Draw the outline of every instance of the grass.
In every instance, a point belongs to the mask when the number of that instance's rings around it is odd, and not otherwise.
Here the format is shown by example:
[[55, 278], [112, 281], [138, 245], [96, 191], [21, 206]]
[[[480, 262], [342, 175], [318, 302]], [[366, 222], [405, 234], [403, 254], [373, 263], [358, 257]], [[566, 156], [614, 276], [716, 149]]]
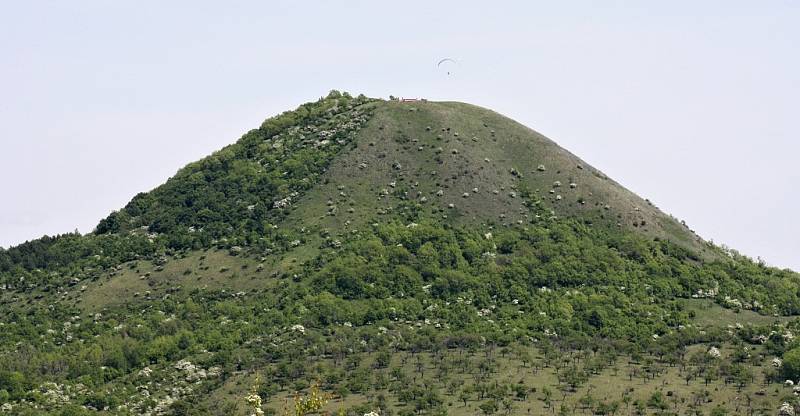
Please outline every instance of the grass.
[[687, 310], [695, 313], [695, 322], [700, 325], [708, 327], [716, 326], [719, 327], [732, 326], [737, 324], [748, 325], [748, 324], [760, 326], [769, 325], [777, 323], [785, 323], [795, 318], [791, 317], [776, 317], [758, 314], [757, 312], [746, 310], [735, 311], [731, 309], [726, 309], [709, 299], [686, 299], [683, 302]]
[[287, 270], [290, 263], [289, 259], [269, 258], [264, 262], [245, 256], [231, 256], [227, 250], [212, 249], [203, 251], [192, 252], [184, 257], [170, 260], [161, 267], [155, 266], [151, 262], [141, 261], [123, 266], [122, 270], [113, 276], [107, 275], [90, 285], [85, 291], [73, 293], [79, 307], [88, 314], [121, 304], [135, 302], [137, 298], [145, 301], [147, 297], [160, 298], [175, 291], [210, 290], [224, 290], [232, 292], [262, 290], [270, 288], [275, 282], [273, 273], [278, 270]]

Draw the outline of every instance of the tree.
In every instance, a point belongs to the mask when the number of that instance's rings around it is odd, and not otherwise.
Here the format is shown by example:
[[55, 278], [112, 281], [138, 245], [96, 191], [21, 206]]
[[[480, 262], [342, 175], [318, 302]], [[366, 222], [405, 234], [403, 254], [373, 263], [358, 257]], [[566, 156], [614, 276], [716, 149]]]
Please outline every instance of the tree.
[[467, 403], [471, 396], [471, 394], [470, 389], [466, 388], [464, 388], [459, 394], [459, 400], [463, 402], [465, 407], [466, 407]]
[[483, 403], [479, 406], [484, 415], [491, 415], [495, 413], [499, 410], [499, 407], [496, 401], [492, 400], [490, 400]]
[[16, 399], [25, 392], [26, 387], [25, 384], [25, 378], [23, 374], [19, 372], [14, 372], [0, 371], [0, 391], [4, 390], [9, 394], [12, 399]]
[[516, 384], [512, 386], [512, 390], [513, 390], [517, 399], [522, 400], [524, 401], [527, 397], [529, 393], [529, 389], [523, 384]]
[[543, 396], [541, 399], [545, 405], [548, 409], [551, 405], [552, 395], [553, 394], [551, 389], [546, 386], [545, 385], [542, 389], [542, 392]]
[[581, 370], [577, 368], [577, 366], [573, 365], [559, 375], [559, 380], [566, 383], [573, 392], [587, 380], [587, 375]]
[[782, 371], [783, 375], [786, 379], [797, 380], [800, 376], [800, 347], [796, 347], [784, 353], [783, 358]]
[[668, 404], [662, 392], [656, 390], [650, 397], [647, 402], [647, 406], [659, 410], [668, 410]]
[[620, 405], [618, 401], [614, 401], [610, 402], [602, 402], [598, 404], [594, 412], [599, 415], [614, 415], [619, 409]]

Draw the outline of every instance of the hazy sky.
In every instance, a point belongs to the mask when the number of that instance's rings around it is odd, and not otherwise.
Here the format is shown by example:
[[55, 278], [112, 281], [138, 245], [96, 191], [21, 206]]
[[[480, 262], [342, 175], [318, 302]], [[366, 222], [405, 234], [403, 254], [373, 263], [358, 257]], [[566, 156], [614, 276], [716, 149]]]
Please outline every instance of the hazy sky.
[[[700, 235], [776, 265], [800, 270], [800, 174], [798, 169], [800, 106], [800, 1], [465, 2], [405, 2], [128, 1], [0, 1], [0, 246], [6, 247], [46, 234], [91, 230], [100, 218], [123, 206], [135, 193], [156, 187], [184, 165], [236, 140], [265, 118], [322, 96], [332, 88], [379, 97], [391, 95], [469, 102], [494, 109], [536, 129], [676, 217], [686, 220]], [[437, 60], [449, 56], [461, 62], [450, 77], [436, 69]]]

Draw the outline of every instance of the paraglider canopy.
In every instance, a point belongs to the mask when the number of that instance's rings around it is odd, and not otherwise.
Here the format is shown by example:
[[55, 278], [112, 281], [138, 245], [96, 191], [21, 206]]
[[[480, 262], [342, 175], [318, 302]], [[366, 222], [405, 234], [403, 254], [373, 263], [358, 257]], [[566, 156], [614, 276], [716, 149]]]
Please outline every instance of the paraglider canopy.
[[437, 64], [437, 67], [446, 71], [447, 75], [451, 75], [451, 72], [453, 68], [457, 65], [457, 63], [454, 59], [450, 58], [442, 58], [444, 59], [439, 60]]

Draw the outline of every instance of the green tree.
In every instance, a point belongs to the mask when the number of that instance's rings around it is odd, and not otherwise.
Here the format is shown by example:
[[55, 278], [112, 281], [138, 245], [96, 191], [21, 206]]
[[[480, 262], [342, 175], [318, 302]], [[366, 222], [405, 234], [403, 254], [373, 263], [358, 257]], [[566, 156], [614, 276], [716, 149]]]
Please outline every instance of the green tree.
[[496, 413], [499, 409], [499, 407], [496, 401], [494, 400], [490, 400], [480, 404], [479, 407], [483, 414], [486, 415], [492, 415]]
[[782, 372], [783, 376], [787, 379], [796, 380], [800, 379], [800, 347], [796, 347], [784, 353], [783, 357]]

